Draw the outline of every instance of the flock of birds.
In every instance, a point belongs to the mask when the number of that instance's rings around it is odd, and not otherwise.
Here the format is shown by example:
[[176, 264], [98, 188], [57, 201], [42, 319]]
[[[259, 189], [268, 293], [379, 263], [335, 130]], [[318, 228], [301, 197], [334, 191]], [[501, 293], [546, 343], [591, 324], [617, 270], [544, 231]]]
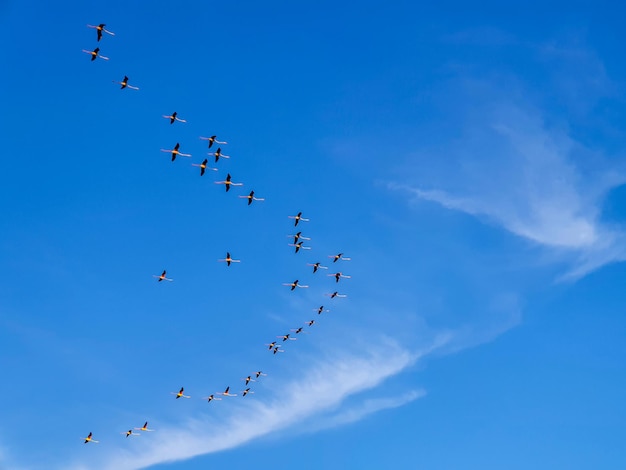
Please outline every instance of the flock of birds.
[[[264, 344], [274, 355], [285, 352], [283, 344], [289, 341], [297, 341], [297, 335], [304, 333], [305, 327], [312, 327], [316, 321], [312, 318], [302, 326], [290, 329], [290, 333], [276, 336], [276, 340]], [[214, 163], [218, 162], [220, 158], [229, 159], [230, 155], [224, 155], [220, 146], [229, 142], [217, 140], [217, 135], [199, 138], [208, 142], [208, 150], [215, 145], [219, 147], [215, 151], [207, 154], [214, 157]], [[311, 250], [310, 246], [304, 246], [304, 242], [311, 240], [299, 231], [292, 235], [286, 235], [294, 242], [289, 244], [297, 254], [302, 250]], [[263, 371], [258, 370], [243, 378], [246, 388], [240, 392], [242, 397], [255, 393], [248, 385], [266, 375]], [[217, 392], [201, 398], [209, 402], [222, 400], [222, 397], [237, 397], [239, 393], [230, 393], [230, 385], [222, 392]], [[143, 432], [151, 432], [155, 429], [149, 429], [147, 420], [141, 427], [134, 427], [119, 433], [127, 438], [131, 436], [139, 436]], [[172, 163], [179, 157], [192, 157], [192, 155], [180, 152], [180, 143], [176, 143], [173, 149], [161, 149], [162, 152], [170, 153]], [[86, 25], [96, 30], [98, 44], [103, 37], [103, 33], [114, 36], [113, 32], [106, 29], [106, 24]], [[223, 181], [215, 181], [215, 184], [224, 184], [226, 193], [234, 186], [243, 186], [242, 182], [233, 182], [229, 172]], [[192, 163], [192, 166], [200, 168], [200, 176], [204, 176], [206, 170], [218, 171], [218, 168], [208, 167], [208, 157], [200, 163]], [[100, 47], [90, 50], [82, 50], [91, 56], [91, 62], [97, 59], [108, 60], [110, 58], [100, 54]], [[300, 222], [309, 222], [309, 219], [303, 217], [301, 211], [296, 214], [287, 216], [293, 221], [293, 227], [298, 227]], [[249, 194], [237, 196], [247, 200], [247, 205], [251, 205], [255, 201], [264, 201], [264, 198], [257, 198], [253, 189]], [[169, 115], [163, 115], [172, 125], [176, 122], [186, 123], [187, 121], [179, 117], [177, 111]], [[241, 263], [240, 259], [233, 259], [230, 252], [226, 252], [226, 257], [217, 261], [226, 263], [228, 268], [233, 263]], [[336, 284], [342, 279], [348, 279], [352, 277], [340, 271], [326, 275], [334, 278]], [[345, 257], [343, 253], [328, 256], [334, 266], [338, 261], [349, 261], [350, 258]], [[127, 89], [139, 90], [139, 87], [128, 85], [129, 77], [125, 76], [121, 82], [113, 81], [121, 85], [121, 89]], [[329, 266], [323, 266], [320, 261], [306, 264], [312, 267], [312, 272], [317, 273], [320, 269], [329, 270]], [[181, 398], [190, 399], [191, 395], [186, 395], [183, 386], [176, 392], [170, 392], [177, 400]], [[301, 284], [296, 278], [292, 283], [283, 283], [293, 291], [297, 288], [306, 288], [310, 286]], [[172, 278], [167, 277], [167, 270], [164, 269], [161, 274], [152, 276], [159, 282], [166, 281], [173, 282]], [[346, 297], [348, 295], [335, 292], [324, 294], [332, 299]], [[86, 438], [81, 438], [86, 443], [100, 443], [93, 438], [93, 433], [89, 432]], [[313, 309], [319, 315], [330, 311], [322, 305]]]

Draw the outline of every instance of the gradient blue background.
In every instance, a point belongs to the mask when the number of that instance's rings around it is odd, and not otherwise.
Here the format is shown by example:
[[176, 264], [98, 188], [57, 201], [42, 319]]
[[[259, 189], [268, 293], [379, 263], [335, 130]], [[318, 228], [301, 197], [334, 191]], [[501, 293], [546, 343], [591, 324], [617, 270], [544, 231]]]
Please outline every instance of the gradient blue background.
[[[225, 388], [244, 389], [240, 378], [260, 368], [269, 374], [255, 386], [254, 404], [272, 400], [273, 413], [290, 414], [279, 406], [281, 396], [335, 364], [344, 364], [346, 381], [357, 356], [371, 362], [373, 371], [399, 351], [428, 352], [356, 391], [340, 392], [340, 401], [250, 441], [236, 441], [229, 449], [156, 467], [178, 469], [230, 468], [373, 469], [625, 468], [626, 353], [624, 216], [626, 212], [624, 149], [625, 84], [623, 8], [614, 2], [501, 2], [418, 4], [414, 2], [78, 2], [4, 1], [0, 1], [2, 171], [0, 175], [0, 468], [108, 468], [109, 457], [122, 451], [150, 452], [145, 442], [216, 412], [215, 442], [247, 410], [240, 398], [207, 405], [196, 398]], [[336, 290], [330, 271], [312, 275], [307, 264], [341, 251], [353, 259], [340, 266], [351, 277], [337, 285], [349, 298], [329, 300], [322, 294]], [[282, 355], [271, 357], [263, 344], [311, 319], [321, 303], [333, 309]], [[214, 134], [230, 143], [222, 148], [231, 157], [201, 178], [190, 163], [204, 160], [207, 144], [197, 138]], [[407, 391], [417, 394], [342, 425], [332, 418], [372, 400], [402, 397]], [[289, 215], [300, 211], [312, 221], [299, 225], [313, 250], [294, 255], [286, 235], [295, 233]], [[118, 434], [147, 420], [157, 431], [130, 442]], [[194, 158], [171, 161], [161, 150], [177, 143]], [[228, 192], [214, 183], [228, 172], [245, 186]], [[104, 22], [115, 34], [95, 43], [95, 31], [85, 26]], [[91, 62], [81, 50], [98, 46], [112, 60]], [[266, 201], [248, 206], [236, 196], [253, 190]], [[168, 394], [183, 386], [194, 398], [182, 403]], [[228, 268], [217, 261], [228, 251], [243, 261]], [[112, 82], [126, 75], [139, 90], [122, 90]], [[175, 111], [189, 123], [169, 125], [161, 116]], [[292, 291], [281, 285], [297, 278], [312, 288]], [[175, 282], [158, 284], [151, 276], [165, 269]], [[97, 447], [80, 443], [89, 430], [101, 441]], [[262, 431], [264, 422], [251, 414], [249, 426]], [[592, 241], [576, 238], [587, 227]], [[505, 127], [521, 138], [508, 138]], [[430, 348], [443, 335], [445, 344]]]

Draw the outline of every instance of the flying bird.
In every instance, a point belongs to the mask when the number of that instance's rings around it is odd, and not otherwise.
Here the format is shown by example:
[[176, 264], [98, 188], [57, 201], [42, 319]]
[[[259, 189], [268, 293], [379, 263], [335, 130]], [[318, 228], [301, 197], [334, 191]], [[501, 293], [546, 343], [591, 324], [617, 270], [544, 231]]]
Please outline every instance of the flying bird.
[[208, 155], [213, 155], [215, 158], [215, 162], [219, 162], [218, 161], [220, 157], [223, 158], [229, 159], [231, 157], [227, 155], [223, 155], [221, 152], [221, 147], [218, 147], [217, 151], [213, 153], [208, 153]]
[[334, 263], [339, 260], [349, 261], [352, 258], [347, 258], [343, 256], [343, 253], [339, 253], [335, 255], [334, 256], [330, 255], [327, 257], [332, 258], [333, 258], [333, 263]]
[[345, 275], [344, 275], [340, 272], [338, 272], [333, 274], [329, 274], [326, 276], [333, 276], [335, 279], [337, 284], [339, 282], [340, 278], [351, 278], [351, 276]]
[[151, 432], [155, 430], [151, 429], [148, 429], [148, 423], [147, 420], [141, 428], [135, 428], [133, 429], [138, 430], [146, 432]]
[[105, 29], [106, 24], [100, 24], [96, 26], [92, 25], [87, 25], [87, 27], [91, 28], [96, 29], [97, 33], [97, 39], [98, 43], [100, 41], [102, 37], [102, 33], [104, 32], [110, 35], [114, 36], [116, 34], [112, 32]]
[[82, 438], [80, 439], [84, 439], [84, 444], [91, 442], [92, 443], [99, 443], [99, 441], [93, 439], [92, 436], [92, 432], [90, 432], [86, 438]]
[[212, 394], [207, 397], [203, 397], [202, 399], [206, 399], [208, 403], [214, 400], [220, 401], [222, 399], [218, 397], [216, 397]]
[[300, 239], [305, 240], [312, 240], [309, 238], [305, 237], [301, 235], [301, 231], [300, 231], [293, 235], [287, 235], [287, 237], [293, 237], [294, 239], [293, 244], [297, 244]]
[[207, 162], [208, 164], [208, 159], [204, 159], [202, 163], [200, 164], [196, 164], [192, 163], [192, 166], [195, 166], [200, 168], [200, 176], [203, 176], [205, 172], [206, 169], [217, 171], [217, 168], [208, 167]]
[[284, 350], [280, 349], [280, 346], [278, 345], [273, 348], [273, 354], [275, 355], [277, 353], [284, 353]]
[[121, 85], [121, 87], [120, 89], [128, 88], [130, 89], [139, 90], [139, 87], [128, 85], [128, 80], [130, 79], [126, 76], [124, 76], [124, 79], [120, 82], [113, 80], [113, 82]]
[[138, 433], [134, 433], [132, 429], [129, 429], [128, 431], [120, 433], [121, 434], [126, 436], [126, 438], [130, 436], [137, 436], [141, 435]]
[[230, 253], [228, 251], [225, 259], [220, 259], [217, 261], [222, 262], [226, 262], [228, 267], [229, 266], [230, 266], [232, 261], [237, 263], [241, 261], [241, 260], [232, 259]]
[[296, 287], [303, 288], [307, 288], [310, 286], [306, 285], [301, 285], [299, 284], [299, 280], [296, 280], [292, 283], [283, 283], [283, 285], [287, 286], [291, 286], [291, 291], [293, 291]]
[[299, 333], [303, 332], [303, 327], [300, 327], [296, 329], [290, 329], [291, 332], [292, 330], [295, 334], [299, 334]]
[[297, 338], [292, 338], [291, 339], [290, 334], [285, 334], [287, 335], [277, 336], [277, 338], [282, 338], [283, 343], [284, 342], [288, 340], [297, 340]]
[[246, 388], [242, 393], [243, 398], [244, 397], [248, 394], [254, 394], [254, 391], [251, 391], [250, 388]]
[[223, 396], [237, 396], [237, 394], [231, 394], [229, 391], [229, 387], [230, 389], [229, 385], [225, 390], [224, 392], [219, 392], [217, 393]]
[[248, 375], [250, 376], [246, 376], [248, 377], [241, 379], [245, 381], [245, 385], [248, 385], [249, 382], [256, 382], [256, 380], [252, 379], [251, 375]]
[[311, 219], [306, 219], [302, 217], [302, 212], [299, 212], [297, 215], [293, 216], [288, 216], [288, 218], [295, 219], [294, 227], [295, 226], [297, 226], [300, 221], [305, 221], [307, 222]]
[[313, 326], [313, 325], [315, 322], [315, 320], [311, 320], [307, 322], [308, 327], [309, 326]]
[[343, 298], [347, 297], [348, 296], [344, 294], [340, 294], [336, 291], [331, 294], [324, 294], [330, 297], [331, 299], [336, 297]]
[[208, 142], [208, 148], [211, 148], [213, 144], [213, 143], [222, 144], [227, 144], [227, 142], [223, 141], [223, 142], [216, 140], [218, 136], [214, 135], [210, 137], [202, 137], [201, 135], [200, 139], [209, 141]]
[[173, 281], [173, 279], [167, 278], [166, 275], [166, 270], [163, 270], [162, 274], [158, 276], [156, 275], [151, 275], [159, 280], [157, 281], [160, 282], [164, 280], [169, 281]]
[[241, 186], [244, 184], [242, 183], [234, 183], [231, 181], [231, 177], [230, 173], [228, 173], [226, 179], [227, 180], [216, 182], [214, 183], [217, 184], [224, 184], [226, 189], [226, 192], [228, 192], [231, 186]]
[[177, 142], [173, 149], [161, 149], [161, 151], [167, 153], [171, 153], [171, 161], [174, 162], [177, 156], [187, 157], [191, 157], [191, 154], [186, 154], [179, 152], [180, 144]]
[[317, 262], [312, 264], [308, 263], [306, 264], [313, 267], [313, 273], [316, 273], [318, 269], [328, 269], [327, 267], [323, 266], [322, 266], [320, 262]]
[[177, 397], [176, 398], [176, 399], [183, 398], [191, 398], [190, 396], [184, 395], [184, 387], [181, 387], [181, 388], [178, 393], [174, 392], [169, 392]]
[[268, 344], [264, 344], [268, 346], [268, 350], [270, 350], [276, 346], [276, 341], [274, 341]]
[[161, 117], [170, 119], [170, 124], [172, 124], [176, 121], [185, 123], [188, 121], [178, 118], [177, 116], [177, 112], [174, 112], [170, 115], [164, 115]]
[[318, 308], [319, 309], [313, 309], [317, 311], [318, 315], [324, 312], [329, 312], [329, 310], [327, 309], [325, 310], [323, 305]]
[[259, 378], [261, 376], [265, 376], [268, 374], [262, 373], [262, 371], [258, 371], [254, 373], [256, 378]]
[[92, 51], [86, 50], [83, 49], [82, 51], [91, 55], [91, 61], [93, 61], [97, 59], [95, 58], [100, 58], [104, 60], [109, 60], [109, 58], [99, 54], [100, 49], [101, 48], [97, 47]]
[[266, 199], [262, 198], [258, 198], [254, 197], [254, 191], [252, 191], [246, 196], [237, 196], [240, 198], [244, 198], [248, 199], [248, 201], [247, 205], [252, 205], [250, 204], [254, 201], [263, 201]]
[[295, 248], [295, 253], [298, 253], [300, 249], [309, 250], [312, 248], [307, 246], [308, 247], [303, 246], [304, 241], [300, 241], [300, 242], [292, 244], [287, 244], [290, 246], [296, 247]]

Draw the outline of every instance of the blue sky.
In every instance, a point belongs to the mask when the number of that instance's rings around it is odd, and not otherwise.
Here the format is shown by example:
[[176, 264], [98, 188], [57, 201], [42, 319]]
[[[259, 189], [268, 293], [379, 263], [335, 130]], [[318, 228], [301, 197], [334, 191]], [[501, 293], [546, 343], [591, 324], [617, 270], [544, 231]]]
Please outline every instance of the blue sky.
[[[60, 6], [39, 1], [0, 1], [0, 39], [3, 169], [0, 173], [0, 365], [4, 385], [0, 394], [0, 469], [203, 469], [209, 467], [342, 468], [624, 468], [626, 358], [624, 304], [626, 183], [624, 117], [623, 10], [602, 2], [550, 5], [446, 2], [438, 6], [401, 2], [294, 5], [290, 2], [65, 2]], [[197, 167], [208, 151], [199, 137], [215, 134], [227, 141], [218, 171], [199, 176]], [[256, 394], [207, 404], [199, 398], [228, 387], [239, 394], [245, 387], [241, 379], [259, 368], [268, 374], [252, 386]], [[307, 265], [340, 251], [352, 260], [336, 263], [349, 278], [336, 285], [326, 270], [313, 275]], [[275, 357], [263, 345], [312, 319], [317, 322]], [[287, 236], [295, 232], [290, 216], [300, 211], [311, 221], [298, 225], [312, 250], [294, 254]], [[119, 434], [148, 420], [155, 432], [127, 439]], [[116, 34], [97, 43], [90, 25], [103, 22]], [[245, 186], [228, 192], [214, 183], [229, 173]], [[81, 50], [97, 47], [111, 60], [91, 62]], [[265, 201], [248, 206], [239, 196], [252, 190]], [[191, 159], [161, 153], [178, 142]], [[228, 252], [242, 261], [228, 268], [217, 261]], [[189, 122], [171, 125], [160, 116], [174, 112]], [[158, 284], [152, 276], [165, 269], [174, 282]], [[192, 399], [176, 401], [171, 393], [183, 386]], [[283, 284], [296, 280], [311, 287], [290, 292]], [[118, 89], [124, 74], [141, 90]], [[92, 431], [99, 445], [84, 445], [80, 439]], [[331, 299], [324, 295], [337, 289], [348, 297]], [[318, 316], [313, 310], [323, 303], [330, 311]]]

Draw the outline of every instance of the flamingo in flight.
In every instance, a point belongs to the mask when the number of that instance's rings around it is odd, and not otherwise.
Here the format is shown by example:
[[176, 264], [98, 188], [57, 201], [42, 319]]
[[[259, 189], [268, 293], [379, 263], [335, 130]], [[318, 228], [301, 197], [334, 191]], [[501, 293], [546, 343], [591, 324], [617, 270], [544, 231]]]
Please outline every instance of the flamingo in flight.
[[178, 393], [174, 392], [170, 392], [171, 394], [176, 396], [176, 399], [183, 398], [191, 398], [190, 396], [184, 395], [184, 387], [181, 387], [181, 388]]
[[299, 280], [295, 280], [294, 282], [290, 283], [283, 283], [283, 285], [287, 286], [291, 286], [291, 291], [295, 290], [296, 287], [303, 288], [307, 288], [310, 286], [306, 285], [301, 285], [299, 284]]
[[213, 144], [213, 143], [220, 144], [227, 144], [227, 142], [225, 141], [218, 141], [216, 135], [214, 135], [210, 137], [202, 137], [201, 135], [200, 139], [209, 141], [208, 142], [208, 148], [211, 148]]
[[343, 256], [343, 253], [339, 253], [335, 255], [334, 256], [330, 255], [328, 257], [333, 259], [333, 263], [337, 262], [339, 260], [349, 261], [352, 258], [347, 258]]
[[177, 113], [176, 111], [169, 115], [162, 115], [163, 119], [164, 118], [170, 119], [170, 124], [172, 124], [176, 121], [184, 123], [188, 122], [187, 121], [179, 118], [177, 117]]
[[148, 423], [147, 420], [141, 428], [133, 428], [136, 430], [147, 432], [152, 432], [155, 430], [148, 428]]
[[251, 391], [250, 388], [246, 388], [242, 393], [243, 398], [244, 397], [248, 394], [254, 394], [254, 391]]
[[297, 244], [300, 239], [305, 240], [311, 240], [310, 238], [302, 236], [301, 234], [302, 232], [300, 231], [293, 235], [287, 235], [287, 237], [293, 237], [294, 239], [293, 244]]
[[339, 282], [340, 278], [351, 278], [351, 276], [345, 275], [344, 275], [340, 272], [338, 272], [333, 274], [329, 274], [326, 276], [333, 276], [335, 279], [337, 284]]
[[223, 181], [215, 182], [215, 184], [224, 184], [226, 189], [226, 192], [228, 192], [231, 186], [241, 186], [244, 184], [242, 183], [234, 183], [231, 181], [231, 177], [230, 173], [228, 173], [226, 179]]
[[191, 157], [191, 154], [186, 154], [179, 152], [180, 144], [177, 142], [173, 149], [161, 149], [162, 152], [169, 153], [171, 152], [171, 161], [174, 162], [177, 156], [187, 157]]
[[215, 395], [213, 394], [212, 394], [207, 397], [203, 397], [202, 399], [206, 399], [208, 403], [212, 401], [215, 400], [219, 401], [222, 400], [221, 398], [213, 396]]
[[222, 262], [226, 262], [228, 267], [229, 265], [230, 267], [231, 262], [234, 262], [239, 263], [241, 260], [232, 259], [230, 253], [228, 251], [225, 259], [220, 259], [217, 261]]
[[250, 204], [254, 201], [263, 201], [266, 199], [262, 198], [258, 198], [254, 197], [254, 191], [252, 191], [246, 196], [237, 196], [240, 198], [244, 198], [248, 199], [247, 205], [252, 205]]
[[307, 322], [307, 324], [309, 327], [314, 325], [315, 321], [316, 320], [311, 320]]
[[311, 220], [302, 217], [302, 212], [298, 212], [298, 214], [294, 216], [288, 216], [288, 218], [295, 219], [295, 220], [294, 226], [297, 226], [300, 221], [305, 221], [307, 222]]
[[132, 429], [127, 430], [129, 431], [123, 432], [120, 434], [125, 435], [126, 438], [130, 436], [140, 436], [140, 434], [138, 433], [134, 433]]
[[124, 79], [120, 82], [114, 80], [113, 82], [121, 85], [121, 89], [127, 88], [135, 90], [139, 90], [139, 87], [128, 85], [128, 80], [130, 79], [126, 76], [124, 76]]
[[278, 345], [273, 348], [273, 353], [274, 355], [278, 353], [284, 353], [284, 350], [280, 349], [280, 346]]
[[259, 378], [260, 376], [264, 376], [268, 375], [266, 374], [261, 371], [257, 371], [254, 373], [256, 378]]
[[288, 340], [297, 340], [297, 338], [292, 338], [291, 339], [290, 334], [285, 334], [287, 335], [277, 336], [277, 338], [282, 338], [283, 343], [284, 342]]
[[109, 60], [109, 58], [99, 54], [101, 48], [97, 47], [92, 51], [91, 51], [83, 49], [82, 52], [87, 53], [91, 55], [91, 61], [93, 61], [97, 59], [95, 58], [100, 58], [104, 60]]
[[330, 297], [332, 299], [336, 297], [343, 298], [347, 297], [347, 295], [343, 294], [339, 294], [338, 291], [336, 291], [331, 294], [324, 294]]
[[92, 436], [92, 432], [90, 432], [86, 438], [81, 438], [84, 439], [84, 444], [90, 443], [99, 443], [99, 441], [93, 439]]
[[104, 32], [110, 35], [114, 36], [116, 34], [112, 32], [105, 29], [106, 24], [100, 24], [98, 25], [87, 25], [87, 27], [91, 28], [96, 29], [97, 33], [97, 39], [98, 43], [100, 41], [102, 37], [102, 33]]
[[256, 380], [252, 379], [251, 375], [248, 375], [250, 376], [246, 376], [248, 377], [241, 379], [245, 381], [245, 385], [248, 385], [250, 381], [251, 382], [256, 382]]
[[313, 309], [317, 311], [318, 315], [324, 312], [328, 312], [331, 310], [326, 309], [325, 310], [323, 305], [318, 308], [319, 309]]
[[290, 331], [292, 331], [296, 334], [298, 334], [302, 332], [303, 332], [304, 327], [299, 327], [295, 329], [290, 329]]
[[237, 396], [237, 394], [231, 394], [229, 391], [229, 387], [230, 389], [229, 385], [225, 390], [224, 392], [217, 393], [223, 396]]
[[157, 281], [160, 282], [164, 280], [169, 281], [173, 281], [173, 279], [167, 278], [166, 275], [166, 270], [162, 270], [164, 271], [159, 276], [155, 275], [151, 275], [159, 280]]
[[221, 147], [218, 147], [217, 151], [213, 153], [208, 153], [208, 155], [213, 155], [215, 158], [215, 162], [219, 162], [218, 161], [220, 157], [228, 159], [230, 158], [230, 156], [222, 154], [221, 151]]
[[322, 266], [320, 262], [317, 262], [312, 264], [308, 263], [306, 264], [313, 267], [313, 273], [316, 273], [318, 269], [328, 269], [327, 267], [323, 266]]
[[203, 176], [205, 172], [206, 169], [217, 171], [217, 168], [208, 167], [208, 159], [204, 159], [202, 163], [200, 164], [196, 164], [192, 163], [192, 166], [195, 166], [200, 168], [200, 176]]
[[277, 342], [275, 341], [272, 342], [268, 344], [264, 344], [268, 346], [268, 350], [269, 350], [273, 349], [276, 345]]
[[292, 244], [287, 244], [290, 246], [296, 247], [295, 248], [295, 253], [298, 253], [300, 249], [309, 250], [312, 248], [307, 246], [308, 247], [303, 246], [304, 241], [300, 241], [300, 242]]

